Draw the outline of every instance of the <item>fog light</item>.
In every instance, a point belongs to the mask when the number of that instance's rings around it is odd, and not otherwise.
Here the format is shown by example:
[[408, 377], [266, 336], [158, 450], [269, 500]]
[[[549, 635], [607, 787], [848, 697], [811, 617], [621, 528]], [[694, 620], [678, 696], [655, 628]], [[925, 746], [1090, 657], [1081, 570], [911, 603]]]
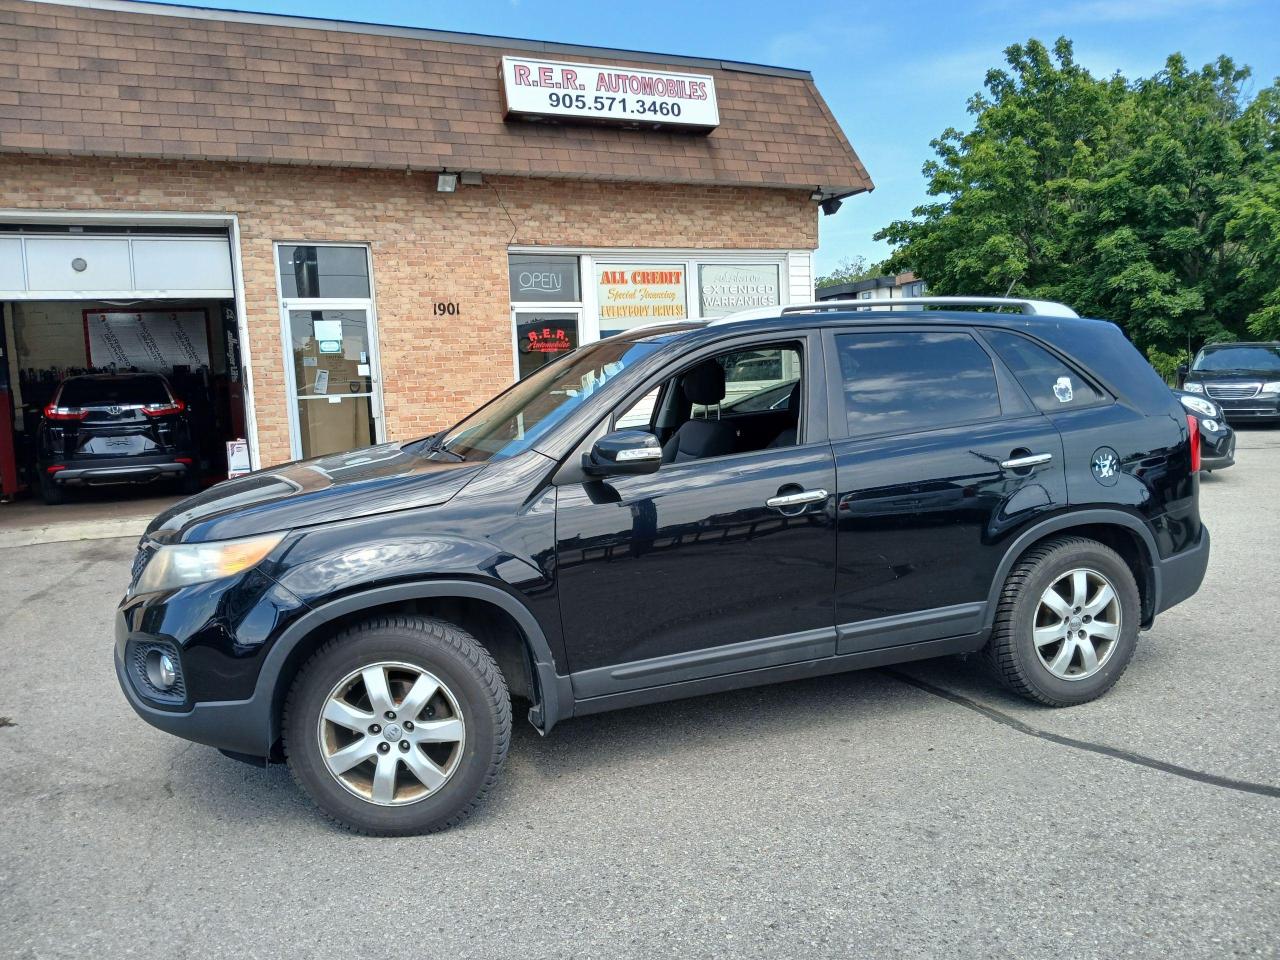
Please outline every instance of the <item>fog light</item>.
[[172, 689], [176, 683], [177, 675], [176, 665], [170, 655], [154, 648], [147, 654], [146, 663], [147, 678], [151, 685], [161, 691], [167, 691]]
[[1202, 429], [1209, 430], [1207, 431], [1215, 432], [1219, 429], [1219, 425], [1217, 421], [1212, 419], [1202, 421], [1201, 425]]

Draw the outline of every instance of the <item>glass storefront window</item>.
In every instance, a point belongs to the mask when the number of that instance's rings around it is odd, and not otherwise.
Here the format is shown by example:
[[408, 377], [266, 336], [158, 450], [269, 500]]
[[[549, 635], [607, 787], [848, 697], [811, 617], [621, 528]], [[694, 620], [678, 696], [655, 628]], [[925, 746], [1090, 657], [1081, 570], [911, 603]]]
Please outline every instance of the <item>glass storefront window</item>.
[[673, 322], [688, 319], [685, 263], [634, 263], [598, 263], [595, 268], [600, 334], [602, 338], [639, 326], [666, 321]]
[[364, 247], [342, 246], [279, 245], [278, 250], [282, 296], [287, 299], [365, 299], [370, 297], [370, 289], [367, 254]]
[[778, 306], [780, 302], [780, 268], [778, 264], [743, 264], [706, 263], [698, 265], [701, 316], [708, 319], [725, 316], [744, 309]]
[[581, 298], [577, 256], [559, 256], [511, 254], [509, 258], [509, 280], [511, 301], [517, 303], [559, 302], [564, 303], [577, 303]]
[[516, 310], [516, 331], [518, 366], [518, 378], [522, 379], [558, 357], [573, 350], [579, 345], [578, 311], [556, 311]]

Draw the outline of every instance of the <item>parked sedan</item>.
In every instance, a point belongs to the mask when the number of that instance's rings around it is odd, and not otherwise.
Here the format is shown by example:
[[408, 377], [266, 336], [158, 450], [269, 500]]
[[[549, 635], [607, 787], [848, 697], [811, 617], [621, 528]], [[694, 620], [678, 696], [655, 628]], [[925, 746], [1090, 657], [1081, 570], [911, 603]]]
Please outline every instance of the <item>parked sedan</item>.
[[1233, 465], [1236, 442], [1235, 432], [1227, 423], [1220, 405], [1202, 395], [1182, 390], [1174, 390], [1185, 410], [1197, 418], [1201, 450], [1201, 469], [1206, 472], [1222, 469]]
[[1280, 421], [1280, 342], [1237, 342], [1207, 345], [1200, 350], [1189, 367], [1185, 365], [1179, 370], [1181, 385], [1185, 391], [1203, 396], [1217, 403], [1223, 414], [1232, 421]]
[[180, 482], [188, 493], [196, 490], [196, 457], [185, 402], [175, 397], [166, 379], [158, 374], [85, 374], [65, 379], [43, 411], [37, 434], [39, 486], [45, 503], [61, 503], [68, 487], [149, 483], [166, 478]]

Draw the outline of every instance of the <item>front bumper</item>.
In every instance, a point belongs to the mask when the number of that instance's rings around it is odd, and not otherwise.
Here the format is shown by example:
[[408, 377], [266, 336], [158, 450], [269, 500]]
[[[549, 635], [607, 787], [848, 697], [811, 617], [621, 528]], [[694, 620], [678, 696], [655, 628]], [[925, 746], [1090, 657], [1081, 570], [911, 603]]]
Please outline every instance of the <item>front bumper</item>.
[[166, 455], [158, 457], [125, 457], [88, 460], [69, 460], [66, 467], [49, 475], [50, 479], [57, 484], [72, 486], [88, 486], [145, 483], [160, 479], [178, 479], [187, 475], [192, 469], [191, 465], [178, 461], [176, 455]]
[[1230, 422], [1280, 421], [1280, 398], [1275, 395], [1260, 395], [1252, 398], [1235, 400], [1212, 397], [1209, 398], [1222, 409], [1225, 419]]
[[257, 757], [267, 757], [271, 751], [271, 705], [256, 696], [247, 700], [199, 702], [184, 710], [165, 710], [149, 704], [137, 692], [125, 666], [125, 643], [117, 642], [115, 653], [115, 664], [118, 682], [132, 708], [146, 722], [163, 731], [184, 739], [216, 747], [225, 751]]
[[1210, 535], [1207, 527], [1202, 525], [1200, 539], [1196, 544], [1170, 557], [1156, 560], [1157, 588], [1156, 614], [1162, 613], [1194, 595], [1202, 584], [1208, 566], [1210, 551]]
[[[236, 576], [153, 594], [127, 596], [117, 608], [114, 627], [114, 657], [118, 683], [134, 711], [151, 725], [179, 737], [240, 754], [268, 757], [274, 740], [274, 672], [265, 676], [261, 666], [278, 633], [309, 608], [293, 594], [256, 568]], [[182, 695], [168, 701], [139, 674], [138, 650], [160, 645], [176, 660]]]
[[1202, 469], [1209, 470], [1223, 469], [1233, 465], [1235, 461], [1236, 437], [1234, 431], [1228, 430], [1215, 438], [1202, 432], [1201, 437], [1201, 461]]

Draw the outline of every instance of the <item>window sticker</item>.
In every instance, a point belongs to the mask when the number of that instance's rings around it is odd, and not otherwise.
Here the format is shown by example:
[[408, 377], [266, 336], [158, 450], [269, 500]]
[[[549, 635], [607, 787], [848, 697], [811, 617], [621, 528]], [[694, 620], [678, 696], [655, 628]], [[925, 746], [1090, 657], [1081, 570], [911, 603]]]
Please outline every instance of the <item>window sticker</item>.
[[1070, 377], [1066, 376], [1062, 376], [1057, 378], [1053, 388], [1054, 395], [1061, 404], [1069, 403], [1073, 398], [1073, 385]]

